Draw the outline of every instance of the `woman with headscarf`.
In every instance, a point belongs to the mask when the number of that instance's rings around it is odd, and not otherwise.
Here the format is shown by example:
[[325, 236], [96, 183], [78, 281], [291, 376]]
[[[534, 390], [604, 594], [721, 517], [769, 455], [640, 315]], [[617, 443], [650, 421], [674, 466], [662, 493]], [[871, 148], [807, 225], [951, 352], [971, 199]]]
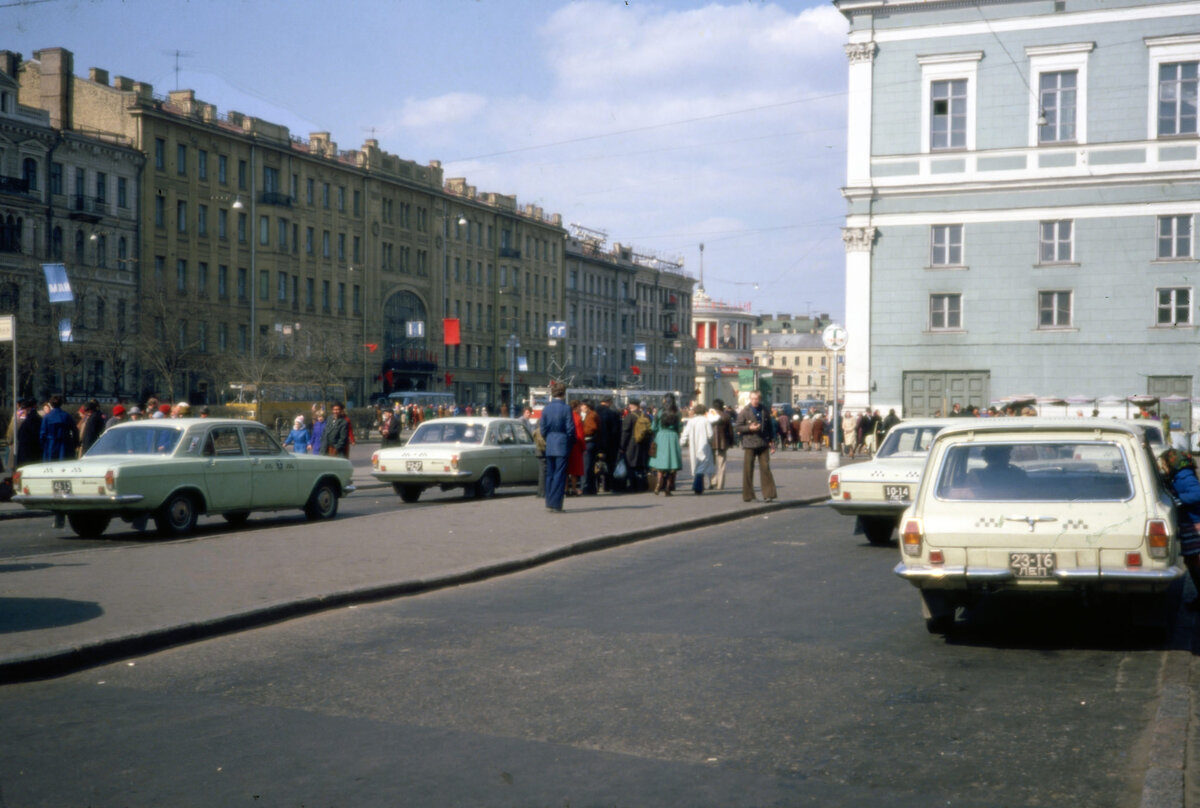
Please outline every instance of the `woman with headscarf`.
[[293, 427], [283, 443], [285, 448], [291, 446], [292, 452], [296, 454], [305, 454], [311, 442], [311, 435], [307, 427], [305, 419], [303, 415], [297, 415], [293, 423]]
[[[1195, 587], [1200, 593], [1200, 481], [1197, 477], [1195, 461], [1189, 454], [1171, 447], [1160, 455], [1160, 465], [1170, 488], [1180, 505], [1177, 509], [1177, 521], [1181, 546], [1180, 553]], [[1200, 609], [1200, 596], [1186, 605], [1191, 610]]]

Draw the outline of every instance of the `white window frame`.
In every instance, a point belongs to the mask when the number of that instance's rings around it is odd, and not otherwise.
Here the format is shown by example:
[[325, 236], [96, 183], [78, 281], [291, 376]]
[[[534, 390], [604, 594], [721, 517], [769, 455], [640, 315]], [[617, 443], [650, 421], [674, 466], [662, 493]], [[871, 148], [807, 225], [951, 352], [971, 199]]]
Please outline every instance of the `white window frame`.
[[[1073, 290], [1065, 289], [1037, 290], [1037, 330], [1061, 330], [1074, 328], [1074, 307]], [[1054, 322], [1046, 324], [1042, 322], [1043, 304], [1042, 299], [1044, 295], [1054, 295], [1051, 310]], [[1067, 303], [1066, 312], [1067, 322], [1057, 322], [1058, 314], [1060, 310], [1059, 299], [1061, 295], [1066, 295]]]
[[[1043, 146], [1047, 147], [1059, 144], [1087, 144], [1088, 96], [1088, 67], [1089, 55], [1094, 48], [1094, 42], [1085, 42], [1043, 46], [1032, 46], [1025, 49], [1029, 62], [1029, 72], [1031, 85], [1028, 142], [1029, 147]], [[1071, 140], [1040, 142], [1038, 120], [1041, 114], [1040, 79], [1042, 73], [1055, 73], [1075, 71], [1077, 75], [1076, 86], [1076, 101], [1075, 138]]]
[[[1195, 61], [1200, 63], [1200, 34], [1186, 34], [1182, 35], [1150, 38], [1144, 40], [1148, 50], [1149, 70], [1147, 88], [1147, 140], [1160, 140], [1158, 132], [1158, 78], [1160, 66], [1165, 63]], [[1200, 137], [1200, 132], [1180, 135], [1166, 135], [1161, 139], [1170, 140]]]
[[[934, 268], [961, 268], [966, 266], [965, 253], [965, 227], [961, 224], [955, 223], [953, 224], [939, 224], [930, 226], [929, 257], [929, 267]], [[938, 232], [944, 230], [947, 237], [942, 249], [946, 255], [946, 261], [942, 262], [936, 261], [938, 246]], [[950, 249], [955, 245], [950, 239], [954, 228], [957, 228], [959, 257], [959, 261], [955, 262], [950, 260]]]
[[[978, 65], [983, 56], [983, 51], [917, 56], [922, 71], [921, 94], [921, 153], [951, 153], [976, 150], [976, 100]], [[931, 146], [931, 89], [934, 81], [965, 79], [967, 83], [967, 104], [966, 143], [964, 148], [953, 148], [933, 150]]]
[[[1074, 246], [1075, 224], [1074, 219], [1061, 219], [1059, 220], [1043, 220], [1038, 222], [1038, 246], [1037, 265], [1058, 265], [1074, 263]], [[1052, 244], [1053, 257], [1048, 259], [1043, 256], [1043, 247], [1048, 244]], [[1067, 245], [1069, 255], [1065, 258], [1059, 258], [1059, 248], [1065, 241]], [[1047, 241], [1045, 237], [1045, 229], [1047, 225], [1053, 226], [1053, 240]], [[1061, 238], [1063, 223], [1070, 225], [1070, 236], [1065, 239]]]
[[[1195, 307], [1194, 300], [1193, 288], [1185, 286], [1177, 287], [1159, 287], [1155, 289], [1155, 306], [1154, 323], [1155, 327], [1166, 328], [1191, 327], [1194, 323], [1193, 311]], [[1185, 292], [1187, 296], [1187, 319], [1183, 321], [1176, 319], [1176, 314], [1179, 310], [1180, 306], [1175, 294], [1180, 292]], [[1161, 300], [1161, 295], [1164, 291], [1171, 293], [1171, 300], [1165, 307]], [[1160, 318], [1160, 313], [1165, 310], [1170, 312], [1170, 322], [1163, 322]]]
[[[929, 296], [928, 315], [928, 331], [933, 332], [956, 332], [963, 331], [964, 315], [963, 296], [961, 292], [931, 292]], [[934, 301], [939, 298], [943, 300], [940, 314], [945, 318], [946, 324], [942, 326], [934, 326]], [[951, 298], [958, 298], [958, 325], [949, 325], [950, 309], [948, 305]]]
[[[1195, 253], [1195, 214], [1173, 214], [1164, 216], [1158, 216], [1155, 220], [1155, 261], [1174, 261], [1193, 260]], [[1189, 221], [1188, 245], [1186, 254], [1174, 254], [1175, 245], [1178, 240], [1178, 230], [1176, 222], [1185, 219]], [[1172, 255], [1163, 255], [1161, 251], [1162, 226], [1163, 220], [1169, 220], [1173, 223], [1171, 237]]]

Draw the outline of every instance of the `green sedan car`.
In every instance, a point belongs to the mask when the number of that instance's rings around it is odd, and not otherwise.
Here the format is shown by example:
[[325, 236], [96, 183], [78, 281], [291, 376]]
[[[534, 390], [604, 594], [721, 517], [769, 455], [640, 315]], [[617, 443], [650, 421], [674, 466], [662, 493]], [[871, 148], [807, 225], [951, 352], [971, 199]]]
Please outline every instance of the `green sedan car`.
[[14, 474], [14, 501], [28, 508], [64, 514], [74, 533], [84, 537], [100, 536], [114, 517], [142, 525], [151, 516], [160, 532], [174, 537], [192, 532], [200, 514], [220, 515], [233, 524], [243, 523], [253, 511], [302, 509], [309, 519], [328, 519], [336, 516], [339, 498], [354, 491], [351, 462], [341, 457], [298, 455], [287, 452], [265, 426], [256, 422], [231, 419], [186, 418], [148, 420], [114, 425], [106, 430], [83, 457], [27, 464]]

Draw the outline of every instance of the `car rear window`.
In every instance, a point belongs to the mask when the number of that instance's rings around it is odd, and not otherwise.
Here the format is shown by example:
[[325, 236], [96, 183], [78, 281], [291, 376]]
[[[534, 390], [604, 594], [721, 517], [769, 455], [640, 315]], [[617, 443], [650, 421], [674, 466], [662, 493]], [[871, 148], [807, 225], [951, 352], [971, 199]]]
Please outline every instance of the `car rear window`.
[[931, 447], [934, 437], [944, 427], [940, 426], [906, 427], [897, 426], [890, 431], [876, 454], [877, 458], [887, 457], [898, 453], [927, 453]]
[[421, 424], [410, 440], [408, 444], [441, 443], [480, 444], [484, 441], [485, 424], [465, 423], [440, 423], [434, 421]]
[[94, 457], [108, 455], [146, 454], [168, 454], [172, 452], [180, 439], [182, 429], [175, 427], [148, 426], [127, 427], [105, 431], [89, 449], [85, 456]]
[[950, 447], [942, 460], [935, 491], [938, 499], [988, 501], [1122, 501], [1133, 497], [1133, 483], [1123, 449], [1115, 443], [1099, 441], [1058, 441], [1054, 442], [1006, 442], [961, 444]]

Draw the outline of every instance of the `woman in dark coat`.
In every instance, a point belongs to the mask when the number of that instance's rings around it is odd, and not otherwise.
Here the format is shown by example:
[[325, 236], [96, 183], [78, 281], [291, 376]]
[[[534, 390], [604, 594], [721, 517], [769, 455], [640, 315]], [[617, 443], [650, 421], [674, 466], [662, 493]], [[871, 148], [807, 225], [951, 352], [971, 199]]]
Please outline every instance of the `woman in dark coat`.
[[[1170, 487], [1181, 506], [1176, 510], [1180, 541], [1180, 553], [1195, 587], [1200, 593], [1200, 481], [1197, 477], [1195, 461], [1190, 455], [1171, 447], [1160, 456], [1160, 465]], [[1187, 604], [1188, 608], [1194, 611], [1200, 608], [1200, 596]]]

